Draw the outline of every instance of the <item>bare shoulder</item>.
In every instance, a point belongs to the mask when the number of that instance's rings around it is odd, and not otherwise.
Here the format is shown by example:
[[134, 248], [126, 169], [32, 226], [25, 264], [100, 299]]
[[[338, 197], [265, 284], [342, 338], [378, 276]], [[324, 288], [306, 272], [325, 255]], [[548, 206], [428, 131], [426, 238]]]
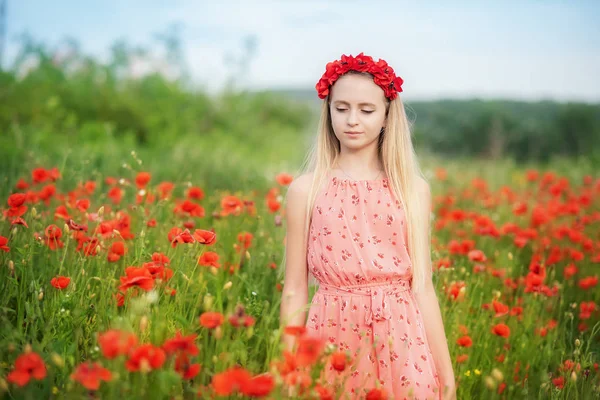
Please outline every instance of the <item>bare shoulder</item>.
[[293, 179], [288, 188], [288, 196], [298, 197], [307, 196], [313, 177], [313, 173], [307, 173], [299, 176]]
[[420, 195], [429, 198], [431, 195], [430, 191], [431, 192], [429, 183], [422, 177], [418, 175], [417, 180], [418, 184], [417, 184]]

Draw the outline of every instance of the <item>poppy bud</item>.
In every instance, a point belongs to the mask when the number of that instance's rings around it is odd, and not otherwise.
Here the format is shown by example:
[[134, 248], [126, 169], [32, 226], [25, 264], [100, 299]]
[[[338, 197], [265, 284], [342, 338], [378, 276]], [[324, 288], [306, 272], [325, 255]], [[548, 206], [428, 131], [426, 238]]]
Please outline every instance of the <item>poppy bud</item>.
[[223, 335], [223, 333], [221, 327], [222, 326], [217, 326], [214, 330], [214, 335], [216, 339], [221, 339]]
[[488, 389], [493, 390], [496, 388], [497, 384], [495, 380], [490, 376], [486, 376], [484, 382], [485, 380], [485, 384]]
[[203, 304], [205, 310], [210, 310], [213, 304], [214, 298], [212, 295], [208, 294], [204, 295]]
[[148, 325], [148, 319], [146, 315], [145, 315], [141, 317], [139, 326], [141, 332], [145, 332]]
[[498, 381], [501, 382], [504, 380], [503, 374], [499, 369], [495, 368], [491, 371], [493, 377]]
[[54, 364], [58, 367], [61, 368], [63, 367], [65, 363], [62, 357], [58, 354], [54, 352], [51, 355], [51, 359]]

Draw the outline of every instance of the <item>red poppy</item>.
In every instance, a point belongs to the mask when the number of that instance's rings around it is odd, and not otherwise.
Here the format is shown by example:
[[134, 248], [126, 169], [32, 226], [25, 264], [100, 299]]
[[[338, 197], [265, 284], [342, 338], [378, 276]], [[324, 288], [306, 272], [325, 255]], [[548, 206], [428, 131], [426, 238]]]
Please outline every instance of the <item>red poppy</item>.
[[198, 355], [199, 351], [198, 347], [195, 343], [195, 339], [197, 338], [197, 334], [193, 334], [186, 336], [182, 336], [180, 332], [177, 330], [175, 337], [171, 339], [166, 340], [162, 347], [168, 355], [177, 352], [183, 352], [191, 356]]
[[112, 373], [107, 369], [102, 367], [100, 363], [96, 362], [92, 363], [88, 361], [78, 365], [74, 373], [70, 374], [72, 379], [78, 382], [88, 390], [99, 390], [101, 380], [108, 381], [112, 380]]
[[189, 199], [193, 199], [202, 200], [204, 197], [204, 193], [202, 189], [198, 187], [190, 187], [187, 192], [187, 198]]
[[24, 219], [20, 217], [16, 217], [11, 221], [11, 225], [22, 225], [28, 228], [28, 225]]
[[251, 377], [251, 374], [243, 368], [236, 365], [235, 367], [220, 373], [214, 375], [211, 383], [214, 390], [217, 395], [224, 396], [230, 395], [238, 391], [247, 384]]
[[69, 284], [71, 279], [70, 277], [61, 276], [57, 276], [57, 277], [52, 278], [50, 282], [52, 286], [60, 290], [62, 290], [66, 288]]
[[236, 215], [240, 215], [243, 209], [244, 203], [239, 198], [235, 196], [230, 195], [228, 196], [224, 196], [221, 201], [221, 206], [222, 210], [220, 216], [226, 216], [231, 214]]
[[22, 178], [21, 177], [15, 186], [16, 189], [20, 190], [24, 190], [28, 188], [29, 186], [29, 184]]
[[25, 203], [27, 195], [23, 193], [16, 193], [11, 195], [10, 195], [8, 199], [8, 204], [10, 208], [17, 208], [21, 206]]
[[144, 370], [157, 369], [163, 365], [166, 359], [166, 355], [164, 351], [161, 347], [156, 347], [151, 344], [145, 344], [138, 347], [132, 351], [130, 357], [126, 362], [126, 368], [132, 372], [139, 371], [140, 369]]
[[292, 175], [285, 173], [279, 173], [275, 178], [275, 179], [277, 182], [279, 184], [283, 186], [288, 186], [292, 182], [294, 178]]
[[154, 281], [151, 274], [147, 268], [141, 267], [140, 268], [134, 267], [127, 267], [125, 270], [126, 276], [120, 278], [121, 284], [118, 289], [124, 292], [131, 287], [136, 286], [146, 291], [150, 291], [154, 286]]
[[495, 311], [495, 317], [499, 317], [508, 314], [509, 310], [509, 307], [500, 302], [499, 302], [494, 299], [495, 300], [492, 300], [493, 307]]
[[582, 289], [586, 290], [596, 286], [598, 282], [598, 277], [596, 276], [590, 276], [584, 278], [580, 280], [578, 284]]
[[365, 400], [387, 400], [388, 396], [385, 390], [381, 388], [382, 389], [373, 388], [367, 394], [366, 393]]
[[7, 380], [20, 386], [24, 386], [33, 378], [37, 380], [41, 380], [45, 378], [47, 373], [46, 367], [42, 358], [36, 352], [29, 352], [20, 355], [16, 360], [14, 370], [9, 373], [7, 377]]
[[0, 236], [0, 250], [2, 250], [6, 252], [10, 252], [10, 248], [7, 246], [8, 242], [8, 238], [4, 237], [5, 236]]
[[86, 212], [90, 205], [90, 203], [89, 199], [80, 199], [76, 201], [75, 206], [78, 210], [82, 212]]
[[69, 227], [69, 229], [76, 231], [82, 231], [87, 232], [88, 228], [87, 225], [83, 224], [77, 224], [73, 219], [69, 218], [68, 217], [67, 224]]
[[175, 360], [175, 371], [179, 373], [182, 377], [182, 378], [187, 380], [192, 379], [200, 372], [201, 368], [201, 364], [194, 364], [190, 363], [188, 356], [184, 352], [180, 352], [177, 356]]
[[168, 234], [168, 238], [171, 243], [171, 245], [174, 249], [179, 243], [194, 243], [195, 241], [194, 237], [191, 234], [188, 229], [181, 230], [181, 228], [173, 227]]
[[151, 179], [151, 174], [147, 172], [139, 172], [136, 177], [135, 181], [138, 188], [141, 189], [145, 187], [148, 184]]
[[241, 393], [246, 396], [253, 397], [262, 397], [266, 396], [272, 392], [275, 383], [274, 378], [270, 373], [265, 373], [252, 377], [244, 382], [241, 387]]
[[500, 323], [495, 325], [492, 329], [492, 333], [498, 336], [501, 336], [506, 338], [510, 336], [510, 329], [506, 324]]
[[342, 351], [335, 351], [335, 352], [331, 354], [331, 364], [332, 366], [336, 371], [343, 372], [346, 368], [348, 362], [348, 358], [346, 352]]
[[131, 349], [137, 345], [137, 339], [134, 333], [113, 329], [112, 329], [98, 335], [98, 342], [105, 358], [110, 359], [114, 359], [120, 355], [127, 354]]
[[305, 366], [314, 364], [318, 359], [320, 357], [325, 344], [324, 340], [316, 337], [304, 336], [298, 337], [298, 346], [296, 352], [296, 361], [299, 366]]
[[162, 183], [158, 184], [157, 189], [162, 200], [167, 199], [168, 199], [171, 193], [175, 186], [172, 182], [160, 182]]
[[466, 336], [463, 336], [458, 339], [457, 340], [457, 344], [462, 347], [471, 347], [472, 345], [472, 340], [469, 335], [464, 335]]
[[284, 328], [284, 333], [289, 335], [296, 336], [300, 336], [305, 334], [307, 330], [306, 326], [300, 325], [302, 326], [295, 326], [289, 325]]
[[218, 263], [219, 257], [218, 253], [210, 251], [205, 251], [198, 259], [198, 264], [204, 266], [212, 266], [217, 268], [221, 267], [219, 261]]
[[221, 325], [224, 321], [224, 317], [222, 313], [209, 311], [201, 314], [199, 321], [200, 325], [206, 328], [211, 329], [215, 328]]
[[193, 234], [194, 239], [199, 243], [201, 244], [210, 245], [214, 244], [216, 241], [216, 233], [213, 231], [204, 230], [200, 229], [196, 229]]

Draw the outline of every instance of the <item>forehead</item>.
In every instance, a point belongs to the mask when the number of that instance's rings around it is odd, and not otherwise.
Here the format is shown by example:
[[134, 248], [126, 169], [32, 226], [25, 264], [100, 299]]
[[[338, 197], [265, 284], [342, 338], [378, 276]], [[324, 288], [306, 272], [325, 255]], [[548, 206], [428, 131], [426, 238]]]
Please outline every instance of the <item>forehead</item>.
[[385, 100], [384, 92], [378, 85], [373, 82], [373, 78], [363, 75], [355, 75], [351, 74], [340, 77], [331, 88], [331, 103], [340, 103], [361, 105], [366, 104], [384, 104]]

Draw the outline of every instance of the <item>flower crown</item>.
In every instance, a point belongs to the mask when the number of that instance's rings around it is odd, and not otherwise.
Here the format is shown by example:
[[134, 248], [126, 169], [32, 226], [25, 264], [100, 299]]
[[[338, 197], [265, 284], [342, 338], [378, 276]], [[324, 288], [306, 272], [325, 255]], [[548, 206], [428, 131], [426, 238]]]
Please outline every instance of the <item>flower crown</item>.
[[361, 52], [357, 57], [342, 55], [340, 60], [327, 63], [325, 72], [316, 85], [316, 89], [320, 99], [326, 98], [330, 91], [330, 87], [335, 83], [340, 76], [351, 70], [362, 72], [368, 72], [374, 76], [374, 82], [383, 89], [386, 97], [391, 100], [395, 99], [398, 93], [402, 91], [403, 79], [396, 76], [392, 67], [388, 65], [386, 61], [380, 59], [375, 63], [373, 58], [365, 55]]

